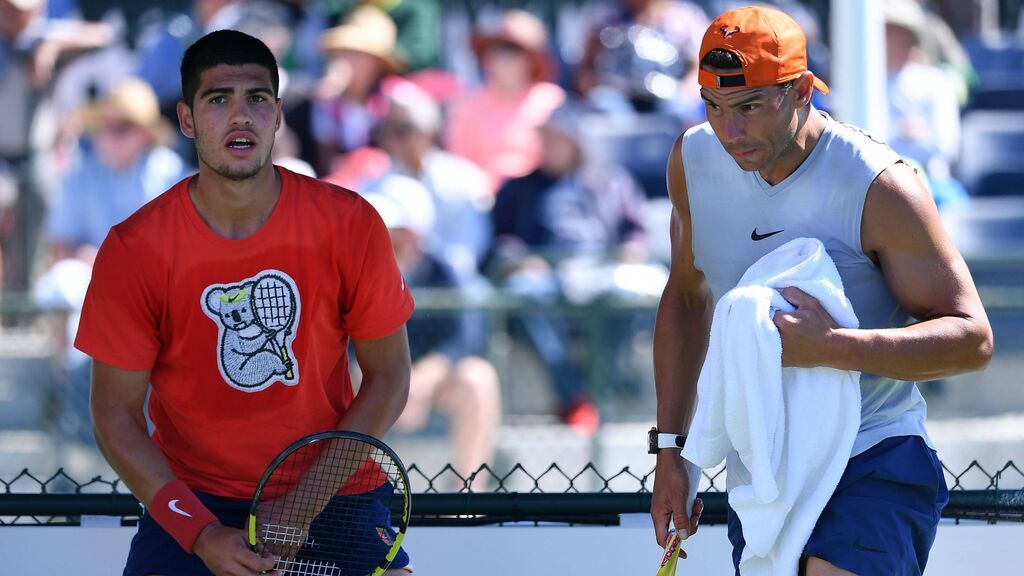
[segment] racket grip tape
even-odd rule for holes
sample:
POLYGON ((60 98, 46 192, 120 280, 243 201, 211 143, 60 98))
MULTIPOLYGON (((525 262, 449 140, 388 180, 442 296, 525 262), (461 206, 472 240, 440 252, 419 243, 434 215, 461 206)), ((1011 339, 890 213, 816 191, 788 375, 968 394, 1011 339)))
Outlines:
POLYGON ((192 490, 182 480, 176 480, 166 484, 158 490, 147 509, 151 517, 188 553, 192 554, 194 544, 202 530, 211 523, 219 521, 217 517, 205 507, 192 490))
POLYGON ((681 540, 676 532, 673 530, 666 545, 661 564, 656 576, 674 576, 678 562, 681 540))
POLYGON ((254 550, 258 543, 257 536, 256 525, 257 519, 254 514, 250 514, 248 518, 247 527, 247 537, 248 543, 254 550))

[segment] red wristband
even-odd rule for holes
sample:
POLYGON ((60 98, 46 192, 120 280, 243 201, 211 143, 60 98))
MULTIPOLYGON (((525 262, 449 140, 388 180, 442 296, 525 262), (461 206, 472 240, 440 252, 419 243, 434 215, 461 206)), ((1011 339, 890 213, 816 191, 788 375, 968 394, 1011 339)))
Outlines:
POLYGON ((193 546, 201 531, 211 523, 218 521, 217 517, 207 509, 186 484, 180 480, 175 480, 163 486, 155 495, 147 511, 168 534, 172 536, 185 551, 191 554, 193 546))

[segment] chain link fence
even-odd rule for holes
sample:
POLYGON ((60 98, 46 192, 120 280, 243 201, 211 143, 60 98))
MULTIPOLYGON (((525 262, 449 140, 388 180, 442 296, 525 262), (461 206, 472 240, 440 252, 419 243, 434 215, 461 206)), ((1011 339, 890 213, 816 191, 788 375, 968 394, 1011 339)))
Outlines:
MULTIPOLYGON (((503 472, 485 465, 468 477, 460 476, 452 465, 446 465, 436 472, 425 470, 413 463, 408 470, 413 491, 413 513, 418 524, 437 525, 471 525, 526 521, 592 524, 618 524, 618 514, 648 512, 654 477, 654 469, 638 471, 629 467, 603 472, 590 462, 578 470, 568 470, 556 463, 534 471, 518 463, 503 472), (462 487, 457 491, 441 492, 438 485, 450 485, 454 477, 462 487)), ((0 525, 80 525, 83 516, 120 516, 122 525, 134 525, 141 513, 141 506, 120 480, 95 477, 83 481, 73 478, 62 469, 46 477, 25 469, 13 477, 0 479, 0 525)), ((1024 520, 1024 473, 1013 460, 996 469, 989 469, 975 461, 958 473, 943 465, 951 500, 943 514, 946 518, 1020 522, 1024 520)), ((724 466, 704 472, 701 482, 701 496, 705 503, 704 521, 711 524, 724 522, 726 507, 724 466)))

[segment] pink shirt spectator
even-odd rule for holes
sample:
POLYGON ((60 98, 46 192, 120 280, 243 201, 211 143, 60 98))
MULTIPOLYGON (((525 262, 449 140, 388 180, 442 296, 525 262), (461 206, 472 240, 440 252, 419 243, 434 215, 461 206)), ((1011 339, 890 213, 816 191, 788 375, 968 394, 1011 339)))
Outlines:
POLYGON ((540 142, 537 130, 566 99, 563 88, 548 82, 536 82, 519 98, 509 97, 484 87, 468 96, 454 107, 451 113, 447 133, 447 148, 452 152, 472 160, 490 177, 492 193, 507 179, 528 174, 538 166, 540 157, 540 142))

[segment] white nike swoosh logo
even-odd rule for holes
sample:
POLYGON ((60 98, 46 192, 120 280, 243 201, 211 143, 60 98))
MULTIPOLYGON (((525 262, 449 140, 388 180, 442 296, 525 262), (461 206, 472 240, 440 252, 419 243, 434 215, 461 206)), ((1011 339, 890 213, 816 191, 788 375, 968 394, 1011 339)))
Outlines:
POLYGON ((170 510, 185 517, 192 518, 192 515, 184 511, 177 507, 178 499, 168 501, 168 506, 170 510))

